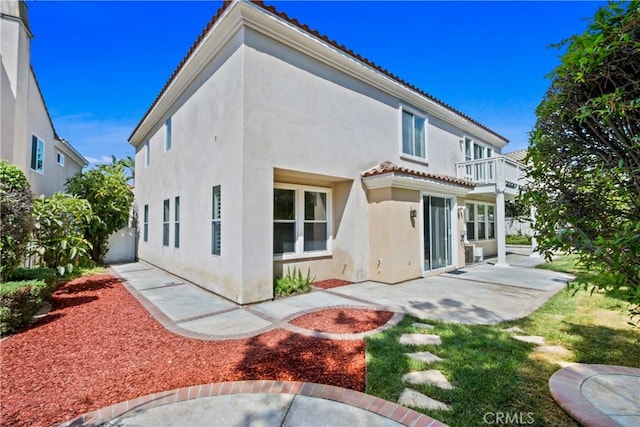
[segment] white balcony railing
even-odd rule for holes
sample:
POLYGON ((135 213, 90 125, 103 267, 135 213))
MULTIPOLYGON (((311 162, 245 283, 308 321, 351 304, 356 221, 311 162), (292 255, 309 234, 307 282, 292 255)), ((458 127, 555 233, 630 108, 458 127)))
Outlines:
POLYGON ((517 191, 523 183, 524 179, 524 168, 518 163, 508 159, 503 156, 490 157, 490 158, 456 163, 457 177, 473 182, 478 186, 491 185, 495 185, 497 190, 513 190, 517 191))

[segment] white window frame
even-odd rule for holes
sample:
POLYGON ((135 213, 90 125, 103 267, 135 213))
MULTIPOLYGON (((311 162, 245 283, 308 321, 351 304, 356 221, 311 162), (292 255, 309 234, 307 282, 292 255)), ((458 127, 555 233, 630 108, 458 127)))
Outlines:
POLYGON ((143 240, 144 242, 148 242, 149 220, 149 205, 145 204, 143 208, 143 240))
POLYGON ((180 196, 175 196, 174 199, 174 248, 179 248, 180 246, 180 196))
MULTIPOLYGON (((428 129, 429 121, 427 115, 415 109, 405 105, 401 105, 399 111, 399 139, 400 157, 404 159, 420 163, 427 164, 428 158, 428 129), (411 114, 415 118, 416 116, 424 121, 424 157, 418 156, 412 153, 404 153, 403 134, 403 115, 405 112, 411 114)), ((412 143, 412 149, 415 153, 415 145, 412 143)))
POLYGON ((64 167, 65 161, 65 156, 62 152, 58 151, 56 151, 56 161, 59 166, 64 167))
MULTIPOLYGON (((295 211, 295 252, 279 254, 273 254, 274 260, 289 260, 328 256, 332 256, 332 243, 333 239, 332 220, 332 189, 328 187, 275 183, 274 189, 292 190, 295 191, 295 203, 294 207, 295 211), (327 235, 326 250, 314 251, 304 251, 304 230, 305 220, 304 210, 305 208, 305 192, 318 192, 326 194, 326 213, 327 235)), ((273 219, 272 223, 276 222, 273 219)))
POLYGON ((168 247, 170 244, 170 208, 171 206, 170 199, 164 199, 163 202, 163 246, 168 247))
POLYGON ((463 154, 465 161, 469 161, 487 159, 495 157, 495 148, 492 146, 471 136, 464 134, 463 137, 464 144, 463 145, 463 154), (476 157, 475 148, 476 145, 482 148, 483 157, 476 157), (470 145, 470 155, 471 159, 467 158, 466 151, 467 141, 470 145))
POLYGON ((222 216, 221 193, 221 184, 212 187, 212 194, 211 237, 211 254, 215 256, 221 256, 221 249, 222 245, 221 236, 221 222, 222 216), (216 188, 218 193, 217 202, 218 205, 216 207, 215 199, 216 188), (214 232, 215 228, 215 224, 218 224, 218 232, 216 235, 214 232), (216 246, 215 236, 217 236, 219 242, 216 246))
POLYGON ((144 150, 144 163, 145 167, 148 167, 150 164, 150 142, 148 139, 145 143, 144 150))
POLYGON ((35 134, 32 134, 31 141, 31 150, 30 165, 30 169, 40 174, 44 174, 45 152, 46 145, 44 140, 35 134), (35 167, 33 167, 33 161, 34 157, 33 148, 34 137, 36 140, 35 167), (42 164, 38 168, 38 155, 41 151, 41 157, 40 159, 42 164))
POLYGON ((170 117, 165 121, 164 130, 165 130, 164 137, 164 151, 165 153, 171 150, 172 146, 172 118, 170 117))
POLYGON ((465 227, 467 240, 475 242, 494 240, 497 238, 495 225, 496 219, 496 204, 482 201, 477 201, 466 201, 465 208, 465 227), (484 205, 484 224, 485 238, 477 238, 479 229, 478 205, 484 205), (474 222, 474 236, 470 235, 467 225, 468 222, 474 222), (468 205, 473 205, 473 221, 469 221, 469 216, 470 214, 468 205), (489 220, 489 208, 492 208, 494 216, 492 221, 489 220), (491 223, 492 224, 494 237, 489 237, 490 233, 489 232, 491 223))

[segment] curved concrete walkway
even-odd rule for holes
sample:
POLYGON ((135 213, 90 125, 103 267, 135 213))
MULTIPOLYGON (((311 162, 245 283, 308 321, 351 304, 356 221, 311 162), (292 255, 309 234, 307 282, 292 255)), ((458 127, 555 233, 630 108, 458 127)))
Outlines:
POLYGON ((390 427, 404 426, 421 427, 447 426, 425 415, 388 401, 355 391, 327 385, 299 382, 261 381, 238 381, 193 386, 145 396, 86 414, 60 425, 77 427, 105 425, 132 426, 174 426, 178 427, 199 426, 316 426, 320 425, 351 427, 355 426, 390 427))
POLYGON ((549 380, 549 389, 556 402, 577 421, 583 426, 588 427, 635 427, 640 426, 640 369, 620 366, 589 364, 574 364, 557 371, 549 380))

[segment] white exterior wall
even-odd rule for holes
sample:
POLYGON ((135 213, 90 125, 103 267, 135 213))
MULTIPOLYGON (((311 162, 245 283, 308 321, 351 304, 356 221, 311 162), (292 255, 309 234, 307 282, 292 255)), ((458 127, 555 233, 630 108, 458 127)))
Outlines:
POLYGON ((82 158, 67 144, 55 138, 55 132, 30 64, 30 54, 31 34, 20 17, 21 13, 26 13, 26 6, 21 12, 18 1, 2 1, 0 7, 0 55, 1 59, 0 80, 0 93, 2 105, 0 117, 0 157, 19 167, 25 174, 30 183, 34 194, 48 196, 63 190, 65 181, 80 170, 87 162, 82 158), (31 142, 33 133, 45 143, 43 169, 42 173, 31 170, 31 142), (57 151, 65 155, 64 167, 57 164, 57 151))
MULTIPOLYGON (((411 160, 402 155, 401 106, 424 113, 419 96, 408 96, 416 102, 406 102, 377 86, 365 82, 242 25, 212 60, 189 84, 184 73, 171 82, 174 87, 187 87, 187 92, 180 94, 170 88, 134 133, 136 148, 136 196, 142 237, 144 205, 149 204, 149 242, 139 241, 138 257, 239 303, 252 303, 273 297, 272 279, 290 264, 311 272, 318 279, 339 278, 352 281, 375 280, 371 265, 372 225, 370 221, 371 203, 361 177, 362 172, 386 160, 411 169, 456 177, 455 163, 464 161, 463 135, 481 139, 427 113, 427 161, 411 160), (273 183, 301 184, 332 188, 332 252, 330 256, 274 261, 273 250, 273 183), (222 256, 211 255, 211 193, 213 185, 222 185, 222 256), (171 199, 170 242, 168 247, 162 246, 162 212, 164 199, 171 199), (181 196, 181 231, 180 248, 173 248, 174 196, 181 196), (172 116, 172 149, 164 154, 164 122, 172 116), (145 167, 145 141, 150 140, 150 165, 145 167)), ((393 216, 408 221, 409 209, 415 201, 392 204, 393 216)), ((419 217, 415 239, 410 248, 418 247, 421 241, 422 225, 419 217)), ((194 69, 206 60, 195 55, 184 69, 194 69)), ((461 228, 460 221, 454 221, 453 240, 454 248, 461 228)), ((412 253, 409 260, 414 271, 421 255, 412 253)), ((202 51, 211 52, 211 41, 204 38, 202 51)), ((455 266, 464 266, 464 257, 454 255, 455 266)), ((230 8, 246 9, 254 6, 237 2, 230 8)), ((459 199, 451 193, 454 203, 459 199)))
POLYGON ((242 218, 243 182, 241 174, 242 162, 242 121, 243 61, 242 34, 238 33, 227 47, 195 80, 188 93, 184 94, 156 127, 150 139, 150 165, 145 167, 145 142, 136 147, 136 202, 139 215, 140 238, 138 246, 138 258, 181 276, 241 304, 245 301, 242 295, 243 283, 242 254, 242 218), (222 213, 222 247, 220 256, 211 255, 211 240, 212 189, 214 185, 221 185, 222 213), (168 247, 162 244, 163 202, 170 198, 170 241, 168 247), (180 196, 180 248, 174 248, 174 201, 176 196, 180 196), (172 149, 164 153, 164 120, 172 115, 172 149), (149 204, 149 240, 145 243, 142 237, 144 204, 149 204))

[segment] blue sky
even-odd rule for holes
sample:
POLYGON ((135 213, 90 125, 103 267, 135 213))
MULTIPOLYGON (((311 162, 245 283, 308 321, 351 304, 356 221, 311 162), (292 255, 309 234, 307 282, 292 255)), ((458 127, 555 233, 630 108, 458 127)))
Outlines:
MULTIPOLYGON (((545 77, 558 63, 559 51, 547 47, 582 31, 602 2, 481 2, 418 2, 266 1, 278 8, 477 120, 511 140, 505 151, 513 151, 527 147, 528 133, 535 122, 535 109, 550 84, 545 77)), ((127 138, 198 35, 219 7, 220 1, 107 1, 33 1, 28 1, 31 27, 35 37, 32 43, 32 63, 57 131, 93 163, 133 155, 133 149, 127 142, 127 138)))

